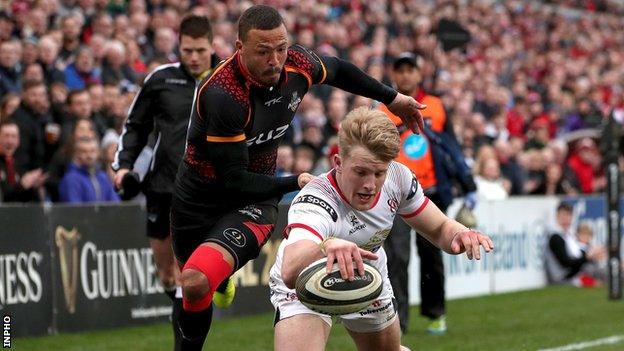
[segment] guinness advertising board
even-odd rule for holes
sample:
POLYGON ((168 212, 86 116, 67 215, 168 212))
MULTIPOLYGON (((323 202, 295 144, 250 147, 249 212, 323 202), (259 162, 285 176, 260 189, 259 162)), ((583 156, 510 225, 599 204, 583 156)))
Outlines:
POLYGON ((158 280, 158 274, 145 232, 145 211, 138 205, 94 206, 79 207, 59 205, 52 208, 50 212, 50 221, 53 239, 54 271, 54 290, 56 298, 56 329, 61 332, 116 327, 122 325, 136 325, 154 321, 167 321, 171 312, 171 304, 158 280))
POLYGON ((11 334, 16 336, 33 335, 41 335, 49 332, 52 324, 52 310, 53 298, 51 277, 52 273, 50 251, 50 237, 45 230, 46 222, 43 207, 9 206, 3 206, 0 213, 0 278, 0 311, 3 316, 9 316, 11 321, 11 334))

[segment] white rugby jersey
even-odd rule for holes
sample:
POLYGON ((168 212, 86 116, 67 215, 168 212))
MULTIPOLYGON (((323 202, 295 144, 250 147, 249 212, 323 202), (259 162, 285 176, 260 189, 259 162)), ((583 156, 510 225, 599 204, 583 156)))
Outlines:
POLYGON ((385 271, 386 259, 382 244, 392 228, 394 217, 398 214, 408 219, 419 214, 429 202, 428 198, 424 196, 422 188, 413 174, 406 166, 394 161, 390 163, 382 190, 378 193, 372 208, 365 211, 356 210, 349 205, 337 184, 334 170, 317 177, 305 186, 293 200, 288 213, 288 225, 284 232, 284 237, 288 236, 290 230, 294 228, 303 228, 307 234, 300 234, 287 240, 283 240, 278 250, 275 263, 270 272, 272 288, 283 284, 280 273, 284 248, 289 244, 302 239, 309 239, 319 243, 330 236, 354 242, 363 249, 375 252, 379 255, 379 260, 368 261, 381 271, 385 271))

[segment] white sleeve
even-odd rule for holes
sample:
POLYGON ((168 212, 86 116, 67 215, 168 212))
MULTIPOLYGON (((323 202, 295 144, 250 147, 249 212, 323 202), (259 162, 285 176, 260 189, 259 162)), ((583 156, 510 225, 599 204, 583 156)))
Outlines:
POLYGON ((413 173, 404 165, 398 163, 398 181, 400 189, 401 199, 397 213, 404 218, 408 218, 416 216, 425 208, 429 201, 429 199, 424 195, 422 187, 413 173))
POLYGON ((326 238, 332 235, 334 231, 334 226, 338 218, 337 213, 333 205, 329 201, 317 196, 309 194, 300 194, 293 200, 288 213, 288 224, 284 231, 284 236, 288 239, 288 243, 293 240, 309 239, 319 243, 326 238))
POLYGON ((323 240, 308 230, 301 227, 293 227, 289 229, 288 238, 284 240, 286 246, 297 242, 303 240, 310 240, 318 244, 320 244, 323 240))

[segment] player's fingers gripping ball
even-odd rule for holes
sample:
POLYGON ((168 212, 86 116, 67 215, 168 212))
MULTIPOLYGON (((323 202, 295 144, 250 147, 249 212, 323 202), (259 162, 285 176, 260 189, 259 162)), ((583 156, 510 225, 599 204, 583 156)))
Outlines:
POLYGON ((296 281, 295 287, 297 295, 301 303, 312 310, 329 315, 342 315, 356 312, 365 308, 377 299, 381 293, 383 286, 382 277, 378 270, 368 263, 364 261, 364 276, 356 275, 352 281, 342 278, 338 265, 335 262, 330 273, 326 272, 327 258, 323 258, 312 263, 301 272, 296 281))

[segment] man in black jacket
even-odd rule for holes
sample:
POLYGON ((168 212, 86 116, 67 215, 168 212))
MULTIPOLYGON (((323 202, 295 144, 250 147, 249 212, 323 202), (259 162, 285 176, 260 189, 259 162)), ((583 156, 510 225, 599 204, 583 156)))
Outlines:
MULTIPOLYGON (((158 269, 160 279, 167 293, 174 302, 174 319, 181 306, 181 292, 177 292, 179 270, 173 255, 170 232, 169 217, 173 185, 178 166, 184 151, 188 122, 196 86, 200 80, 210 74, 211 68, 217 61, 212 48, 212 32, 209 20, 205 17, 189 15, 180 24, 180 42, 181 62, 161 65, 146 77, 144 84, 135 99, 121 135, 112 168, 116 171, 115 186, 121 188, 123 179, 133 167, 135 161, 148 142, 148 138, 152 132, 156 138, 150 168, 143 183, 143 190, 146 196, 147 206, 147 232, 158 269)), ((174 324, 174 332, 176 336, 176 350, 179 346, 177 330, 174 324)))
POLYGON ((548 239, 548 244, 545 251, 545 265, 548 282, 552 284, 568 284, 573 283, 573 279, 579 274, 584 266, 590 262, 596 261, 605 258, 606 252, 604 247, 596 247, 587 251, 581 246, 576 238, 572 227, 573 217, 573 205, 562 201, 558 206, 556 212, 556 218, 557 226, 550 235, 548 239))
POLYGON ((37 202, 41 200, 42 189, 41 187, 47 178, 47 175, 40 169, 36 169, 26 172, 21 172, 19 166, 15 164, 14 154, 20 143, 19 127, 15 122, 9 121, 0 124, 0 203, 7 202, 37 202))
POLYGON ((57 145, 59 140, 58 135, 53 138, 46 138, 44 132, 46 124, 52 121, 52 117, 50 111, 50 102, 47 89, 43 81, 25 81, 23 87, 22 102, 18 109, 9 117, 18 125, 20 132, 20 145, 15 154, 16 163, 21 169, 26 171, 38 168, 43 168, 46 164, 46 152, 50 153, 57 145))

